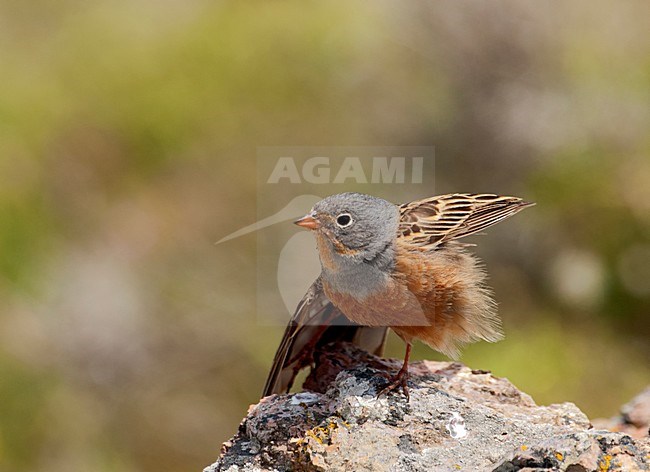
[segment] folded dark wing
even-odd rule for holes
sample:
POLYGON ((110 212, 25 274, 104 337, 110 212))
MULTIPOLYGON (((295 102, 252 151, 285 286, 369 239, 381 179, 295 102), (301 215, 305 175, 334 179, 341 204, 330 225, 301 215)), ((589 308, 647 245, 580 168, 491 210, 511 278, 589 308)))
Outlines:
POLYGON ((286 329, 277 351, 263 392, 263 397, 276 393, 285 393, 290 390, 299 371, 312 364, 314 351, 324 344, 337 341, 343 341, 355 343, 364 350, 378 355, 382 354, 387 329, 383 327, 368 327, 356 325, 348 320, 329 300, 325 295, 319 278, 312 285, 299 304, 286 329))

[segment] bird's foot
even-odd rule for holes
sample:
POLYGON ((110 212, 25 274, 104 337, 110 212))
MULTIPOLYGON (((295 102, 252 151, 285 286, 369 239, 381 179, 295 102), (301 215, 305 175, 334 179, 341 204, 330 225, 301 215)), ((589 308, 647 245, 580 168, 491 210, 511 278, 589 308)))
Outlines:
POLYGON ((402 368, 397 374, 389 379, 388 385, 381 389, 377 395, 377 397, 392 391, 396 391, 401 388, 406 398, 407 402, 410 400, 409 394, 408 383, 408 379, 409 375, 408 370, 402 368))

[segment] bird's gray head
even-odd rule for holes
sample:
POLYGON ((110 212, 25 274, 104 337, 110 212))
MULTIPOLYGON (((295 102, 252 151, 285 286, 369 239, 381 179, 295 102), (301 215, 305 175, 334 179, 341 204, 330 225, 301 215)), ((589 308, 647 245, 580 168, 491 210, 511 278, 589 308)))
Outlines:
POLYGON ((324 236, 323 240, 328 242, 336 254, 357 261, 370 261, 385 251, 395 241, 399 220, 399 211, 397 206, 385 200, 360 193, 343 193, 328 197, 315 204, 311 212, 295 223, 299 225, 314 230, 324 236))

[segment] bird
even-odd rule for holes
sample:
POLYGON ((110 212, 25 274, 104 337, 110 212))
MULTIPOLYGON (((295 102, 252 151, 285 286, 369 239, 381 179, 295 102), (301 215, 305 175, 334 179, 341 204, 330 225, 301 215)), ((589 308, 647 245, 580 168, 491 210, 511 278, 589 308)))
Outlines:
POLYGON ((418 340, 453 359, 457 358, 463 345, 480 340, 496 342, 503 336, 492 293, 486 282, 487 274, 481 262, 468 249, 472 245, 459 240, 476 234, 534 204, 517 197, 483 193, 457 193, 435 196, 399 205, 377 197, 359 193, 348 192, 329 196, 316 203, 308 213, 293 223, 314 233, 321 266, 321 273, 298 305, 286 329, 277 351, 262 396, 288 392, 300 370, 313 364, 315 351, 330 342, 343 341, 351 342, 373 354, 382 355, 388 328, 392 330, 406 343, 403 365, 379 394, 401 389, 408 401, 408 365, 413 343, 418 340))

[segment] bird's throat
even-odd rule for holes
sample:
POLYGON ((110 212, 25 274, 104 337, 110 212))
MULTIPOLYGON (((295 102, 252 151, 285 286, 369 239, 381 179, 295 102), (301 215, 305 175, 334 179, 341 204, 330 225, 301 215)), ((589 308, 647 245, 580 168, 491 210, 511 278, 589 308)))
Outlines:
POLYGON ((328 285, 339 292, 348 294, 358 299, 363 299, 379 290, 386 283, 393 266, 393 250, 391 246, 386 246, 383 251, 370 260, 365 259, 361 256, 356 257, 348 253, 341 253, 337 249, 325 235, 318 235, 317 242, 322 269, 322 277, 328 285))

